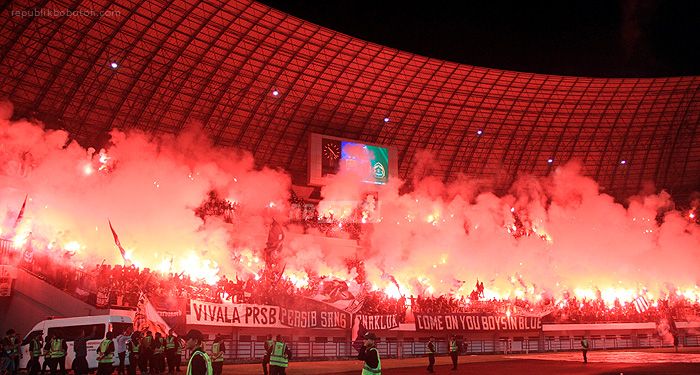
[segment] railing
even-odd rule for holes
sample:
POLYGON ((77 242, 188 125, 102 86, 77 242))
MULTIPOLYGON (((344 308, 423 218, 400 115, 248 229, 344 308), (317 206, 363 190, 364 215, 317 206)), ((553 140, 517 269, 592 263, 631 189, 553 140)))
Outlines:
MULTIPOLYGON (((491 340, 465 340, 466 348, 461 354, 521 354, 541 352, 579 351, 581 337, 576 336, 560 337, 532 337, 519 339, 507 340, 503 339, 491 340)), ((354 358, 357 354, 350 341, 336 342, 322 342, 294 341, 288 343, 293 355, 293 360, 325 360, 354 358)), ((640 336, 588 337, 590 350, 656 348, 666 346, 659 337, 638 335, 640 336)), ((224 358, 229 363, 255 362, 260 360, 265 354, 264 342, 248 341, 224 340, 226 351, 224 358)), ((382 358, 405 358, 423 356, 427 353, 426 342, 420 341, 381 341, 377 343, 377 348, 382 358)), ((680 345, 686 347, 700 347, 700 336, 681 336, 680 345)), ((448 343, 444 341, 436 341, 436 347, 438 354, 448 354, 448 343)), ((205 342, 205 350, 211 351, 211 342, 205 342)))

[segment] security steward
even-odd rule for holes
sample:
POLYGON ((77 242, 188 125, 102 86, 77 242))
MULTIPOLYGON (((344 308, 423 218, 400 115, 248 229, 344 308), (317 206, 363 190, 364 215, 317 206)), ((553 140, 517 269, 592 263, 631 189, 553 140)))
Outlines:
POLYGON ((190 330, 185 337, 187 350, 188 348, 192 353, 188 363, 186 375, 213 375, 213 369, 210 357, 206 354, 202 348, 202 342, 203 334, 198 330, 190 330))
MULTIPOLYGON (((154 339, 151 330, 146 331, 146 335, 142 338, 141 342, 139 363, 139 367, 142 373, 149 373, 149 365, 151 362, 151 358, 153 354, 154 348, 154 339)), ((150 368, 150 373, 155 373, 154 369, 150 368)))
POLYGON ((270 360, 270 355, 274 341, 272 338, 272 335, 267 335, 267 339, 264 343, 265 354, 264 355, 262 363, 263 371, 263 375, 268 375, 268 372, 270 360))
POLYGON ((434 371, 435 358, 436 350, 436 346, 434 342, 434 337, 430 337, 430 338, 427 345, 427 351, 429 362, 427 369, 428 372, 433 373, 434 371))
POLYGON ((177 350, 179 346, 179 339, 174 335, 174 331, 171 329, 168 335, 165 340, 165 356, 167 361, 168 371, 169 374, 174 374, 176 368, 177 360, 177 350))
POLYGON ((114 367, 113 367, 115 347, 113 340, 114 336, 113 332, 107 332, 106 337, 100 344, 97 349, 97 360, 98 364, 97 375, 108 375, 112 374, 114 367))
POLYGON ((178 343, 176 350, 176 352, 175 371, 179 373, 180 372, 180 368, 183 350, 186 344, 178 335, 177 339, 178 343))
POLYGON ((165 341, 160 332, 157 332, 155 338, 153 342, 153 348, 152 355, 150 361, 150 368, 152 374, 160 374, 164 373, 165 369, 165 341))
POLYGON ((135 375, 137 367, 139 367, 140 363, 141 342, 140 337, 141 334, 138 330, 132 333, 130 340, 126 343, 127 350, 129 353, 129 366, 127 370, 128 375, 135 375))
POLYGON ((374 333, 368 332, 364 335, 365 342, 358 355, 358 359, 365 361, 362 371, 362 375, 381 375, 381 360, 375 343, 378 338, 374 333))
POLYGON ((212 345, 212 353, 211 357, 213 369, 213 375, 221 375, 223 370, 225 347, 221 335, 217 334, 214 341, 212 345))
POLYGON ((292 353, 290 349, 282 339, 282 336, 278 334, 270 352, 270 375, 282 375, 286 374, 286 369, 288 366, 289 361, 292 357, 292 353))
POLYGON ((40 333, 33 336, 30 342, 29 349, 30 360, 27 365, 28 373, 30 375, 35 375, 39 373, 40 368, 40 364, 39 359, 42 354, 42 336, 40 333))
POLYGON ((449 345, 450 355, 452 362, 453 365, 452 370, 457 370, 458 361, 459 349, 459 345, 454 334, 450 338, 449 345))
POLYGON ((86 330, 82 329, 80 337, 75 338, 73 342, 74 343, 73 348, 75 356, 71 366, 73 370, 75 375, 87 375, 89 372, 89 366, 87 360, 87 341, 95 334, 93 333, 88 335, 86 330))
POLYGON ((65 364, 67 352, 67 345, 66 341, 62 337, 61 332, 57 332, 52 340, 50 344, 49 354, 50 360, 49 366, 51 370, 51 375, 55 375, 59 372, 56 370, 60 367, 60 375, 66 375, 65 364))

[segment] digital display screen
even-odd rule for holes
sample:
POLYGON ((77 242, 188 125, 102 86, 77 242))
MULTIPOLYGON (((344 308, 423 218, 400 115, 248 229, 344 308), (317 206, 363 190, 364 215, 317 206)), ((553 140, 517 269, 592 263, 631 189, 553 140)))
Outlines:
POLYGON ((362 181, 375 184, 385 184, 388 182, 389 170, 389 150, 385 147, 366 145, 354 142, 342 141, 341 146, 341 160, 346 163, 361 162, 368 161, 369 165, 366 178, 362 181))

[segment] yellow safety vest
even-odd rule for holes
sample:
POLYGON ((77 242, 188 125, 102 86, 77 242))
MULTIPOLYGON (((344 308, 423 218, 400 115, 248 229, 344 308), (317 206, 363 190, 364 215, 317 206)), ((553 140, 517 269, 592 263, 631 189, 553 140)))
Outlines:
POLYGON ((176 345, 175 342, 175 337, 171 336, 168 336, 166 339, 166 349, 174 349, 176 345))
POLYGON ((457 342, 453 340, 454 341, 450 341, 450 351, 453 352, 458 352, 458 347, 457 342))
POLYGON ((140 345, 138 341, 138 340, 136 341, 132 341, 132 353, 139 353, 140 349, 140 345))
POLYGON ((273 350, 270 357, 270 365, 273 366, 284 367, 288 367, 288 359, 286 353, 286 344, 282 342, 275 342, 274 345, 273 350))
POLYGON ((376 368, 375 368, 370 367, 365 361, 364 367, 363 365, 362 375, 381 375, 381 360, 377 349, 373 347, 367 350, 369 351, 373 350, 377 353, 378 363, 376 368))
POLYGON ((105 354, 107 351, 112 341, 108 339, 104 339, 100 344, 99 349, 99 353, 102 353, 102 358, 98 360, 98 363, 113 363, 113 352, 112 352, 105 354))
POLYGON ((31 350, 30 355, 31 353, 32 358, 35 358, 41 356, 41 343, 35 337, 31 342, 30 348, 31 350))
POLYGON ((63 347, 63 340, 61 339, 53 339, 51 343, 50 356, 50 358, 59 358, 65 356, 65 353, 63 347))
POLYGON ((218 342, 214 342, 212 346, 213 360, 215 362, 223 362, 224 360, 223 354, 220 349, 220 343, 218 342))
POLYGON ((188 366, 186 375, 192 375, 192 361, 195 356, 196 355, 202 355, 206 363, 207 373, 206 375, 213 375, 213 369, 210 357, 205 353, 199 350, 195 350, 197 351, 193 352, 188 363, 188 366))
POLYGON ((154 349, 154 354, 163 354, 164 352, 164 344, 163 346, 164 341, 162 338, 155 340, 157 341, 156 346, 154 349), (159 346, 157 345, 160 344, 159 346))
POLYGON ((151 348, 152 346, 153 337, 151 336, 148 336, 144 337, 142 344, 147 348, 151 348))

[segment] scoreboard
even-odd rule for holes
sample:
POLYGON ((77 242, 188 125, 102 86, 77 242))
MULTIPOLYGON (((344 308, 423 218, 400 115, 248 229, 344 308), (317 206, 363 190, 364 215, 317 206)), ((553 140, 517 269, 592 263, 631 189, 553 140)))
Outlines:
POLYGON ((360 172, 364 182, 372 184, 386 184, 391 178, 396 176, 398 171, 397 152, 395 147, 365 143, 353 140, 312 133, 309 142, 308 174, 310 185, 324 185, 327 177, 338 173, 342 165, 351 166, 355 164, 367 170, 360 172))

